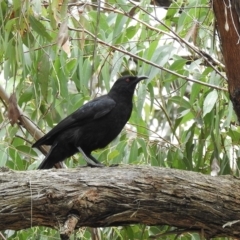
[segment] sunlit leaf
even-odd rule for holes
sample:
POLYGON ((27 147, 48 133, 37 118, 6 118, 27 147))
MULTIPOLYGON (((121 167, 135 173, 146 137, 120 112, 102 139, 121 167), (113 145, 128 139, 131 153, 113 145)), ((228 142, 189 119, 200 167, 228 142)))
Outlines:
POLYGON ((218 98, 218 94, 216 90, 214 90, 210 92, 206 97, 204 101, 203 108, 203 117, 212 110, 218 98))

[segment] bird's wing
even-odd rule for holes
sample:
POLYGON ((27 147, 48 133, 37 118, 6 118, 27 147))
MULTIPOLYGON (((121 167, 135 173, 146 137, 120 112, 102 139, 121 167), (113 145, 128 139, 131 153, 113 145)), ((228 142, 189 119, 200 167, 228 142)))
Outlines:
MULTIPOLYGON (((91 101, 90 101, 77 110, 72 114, 68 117, 74 118, 77 122, 84 120, 91 120, 100 118, 108 113, 115 107, 116 103, 114 100, 107 95, 104 95, 104 96, 96 98, 91 101)), ((68 118, 67 116, 66 120, 68 118)))
POLYGON ((85 104, 77 110, 57 124, 56 126, 45 135, 41 138, 35 143, 34 142, 33 147, 37 147, 44 144, 49 145, 53 144, 52 143, 52 137, 62 131, 78 126, 82 126, 84 123, 89 122, 102 117, 109 113, 115 106, 116 102, 111 98, 107 95, 106 95, 99 97, 92 100, 85 104))

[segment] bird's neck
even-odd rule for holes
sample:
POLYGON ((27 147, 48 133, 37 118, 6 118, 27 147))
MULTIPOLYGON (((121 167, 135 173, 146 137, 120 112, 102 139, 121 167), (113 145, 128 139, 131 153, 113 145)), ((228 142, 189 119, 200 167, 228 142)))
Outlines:
POLYGON ((128 102, 126 103, 132 102, 134 92, 128 91, 123 91, 119 92, 115 91, 110 91, 108 94, 109 96, 117 102, 119 101, 124 102, 128 102))

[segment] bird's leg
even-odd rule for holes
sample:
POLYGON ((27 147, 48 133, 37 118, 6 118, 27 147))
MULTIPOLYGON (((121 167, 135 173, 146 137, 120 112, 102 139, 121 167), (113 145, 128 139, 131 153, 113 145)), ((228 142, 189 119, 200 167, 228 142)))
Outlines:
POLYGON ((94 157, 89 154, 90 155, 86 155, 82 149, 80 148, 82 147, 77 147, 78 151, 82 154, 88 165, 92 167, 103 167, 104 165, 98 162, 94 157))

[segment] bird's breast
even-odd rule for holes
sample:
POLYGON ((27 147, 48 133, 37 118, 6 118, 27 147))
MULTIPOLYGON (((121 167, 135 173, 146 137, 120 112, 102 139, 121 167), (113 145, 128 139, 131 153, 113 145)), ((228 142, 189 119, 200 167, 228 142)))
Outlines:
POLYGON ((93 122, 90 122, 84 125, 80 131, 79 136, 79 142, 81 142, 80 146, 88 151, 92 151, 99 148, 103 148, 107 146, 111 141, 115 139, 124 127, 127 122, 129 119, 131 114, 132 108, 131 106, 126 107, 126 104, 125 106, 117 105, 117 108, 115 108, 110 112, 101 118, 97 119, 93 122))

